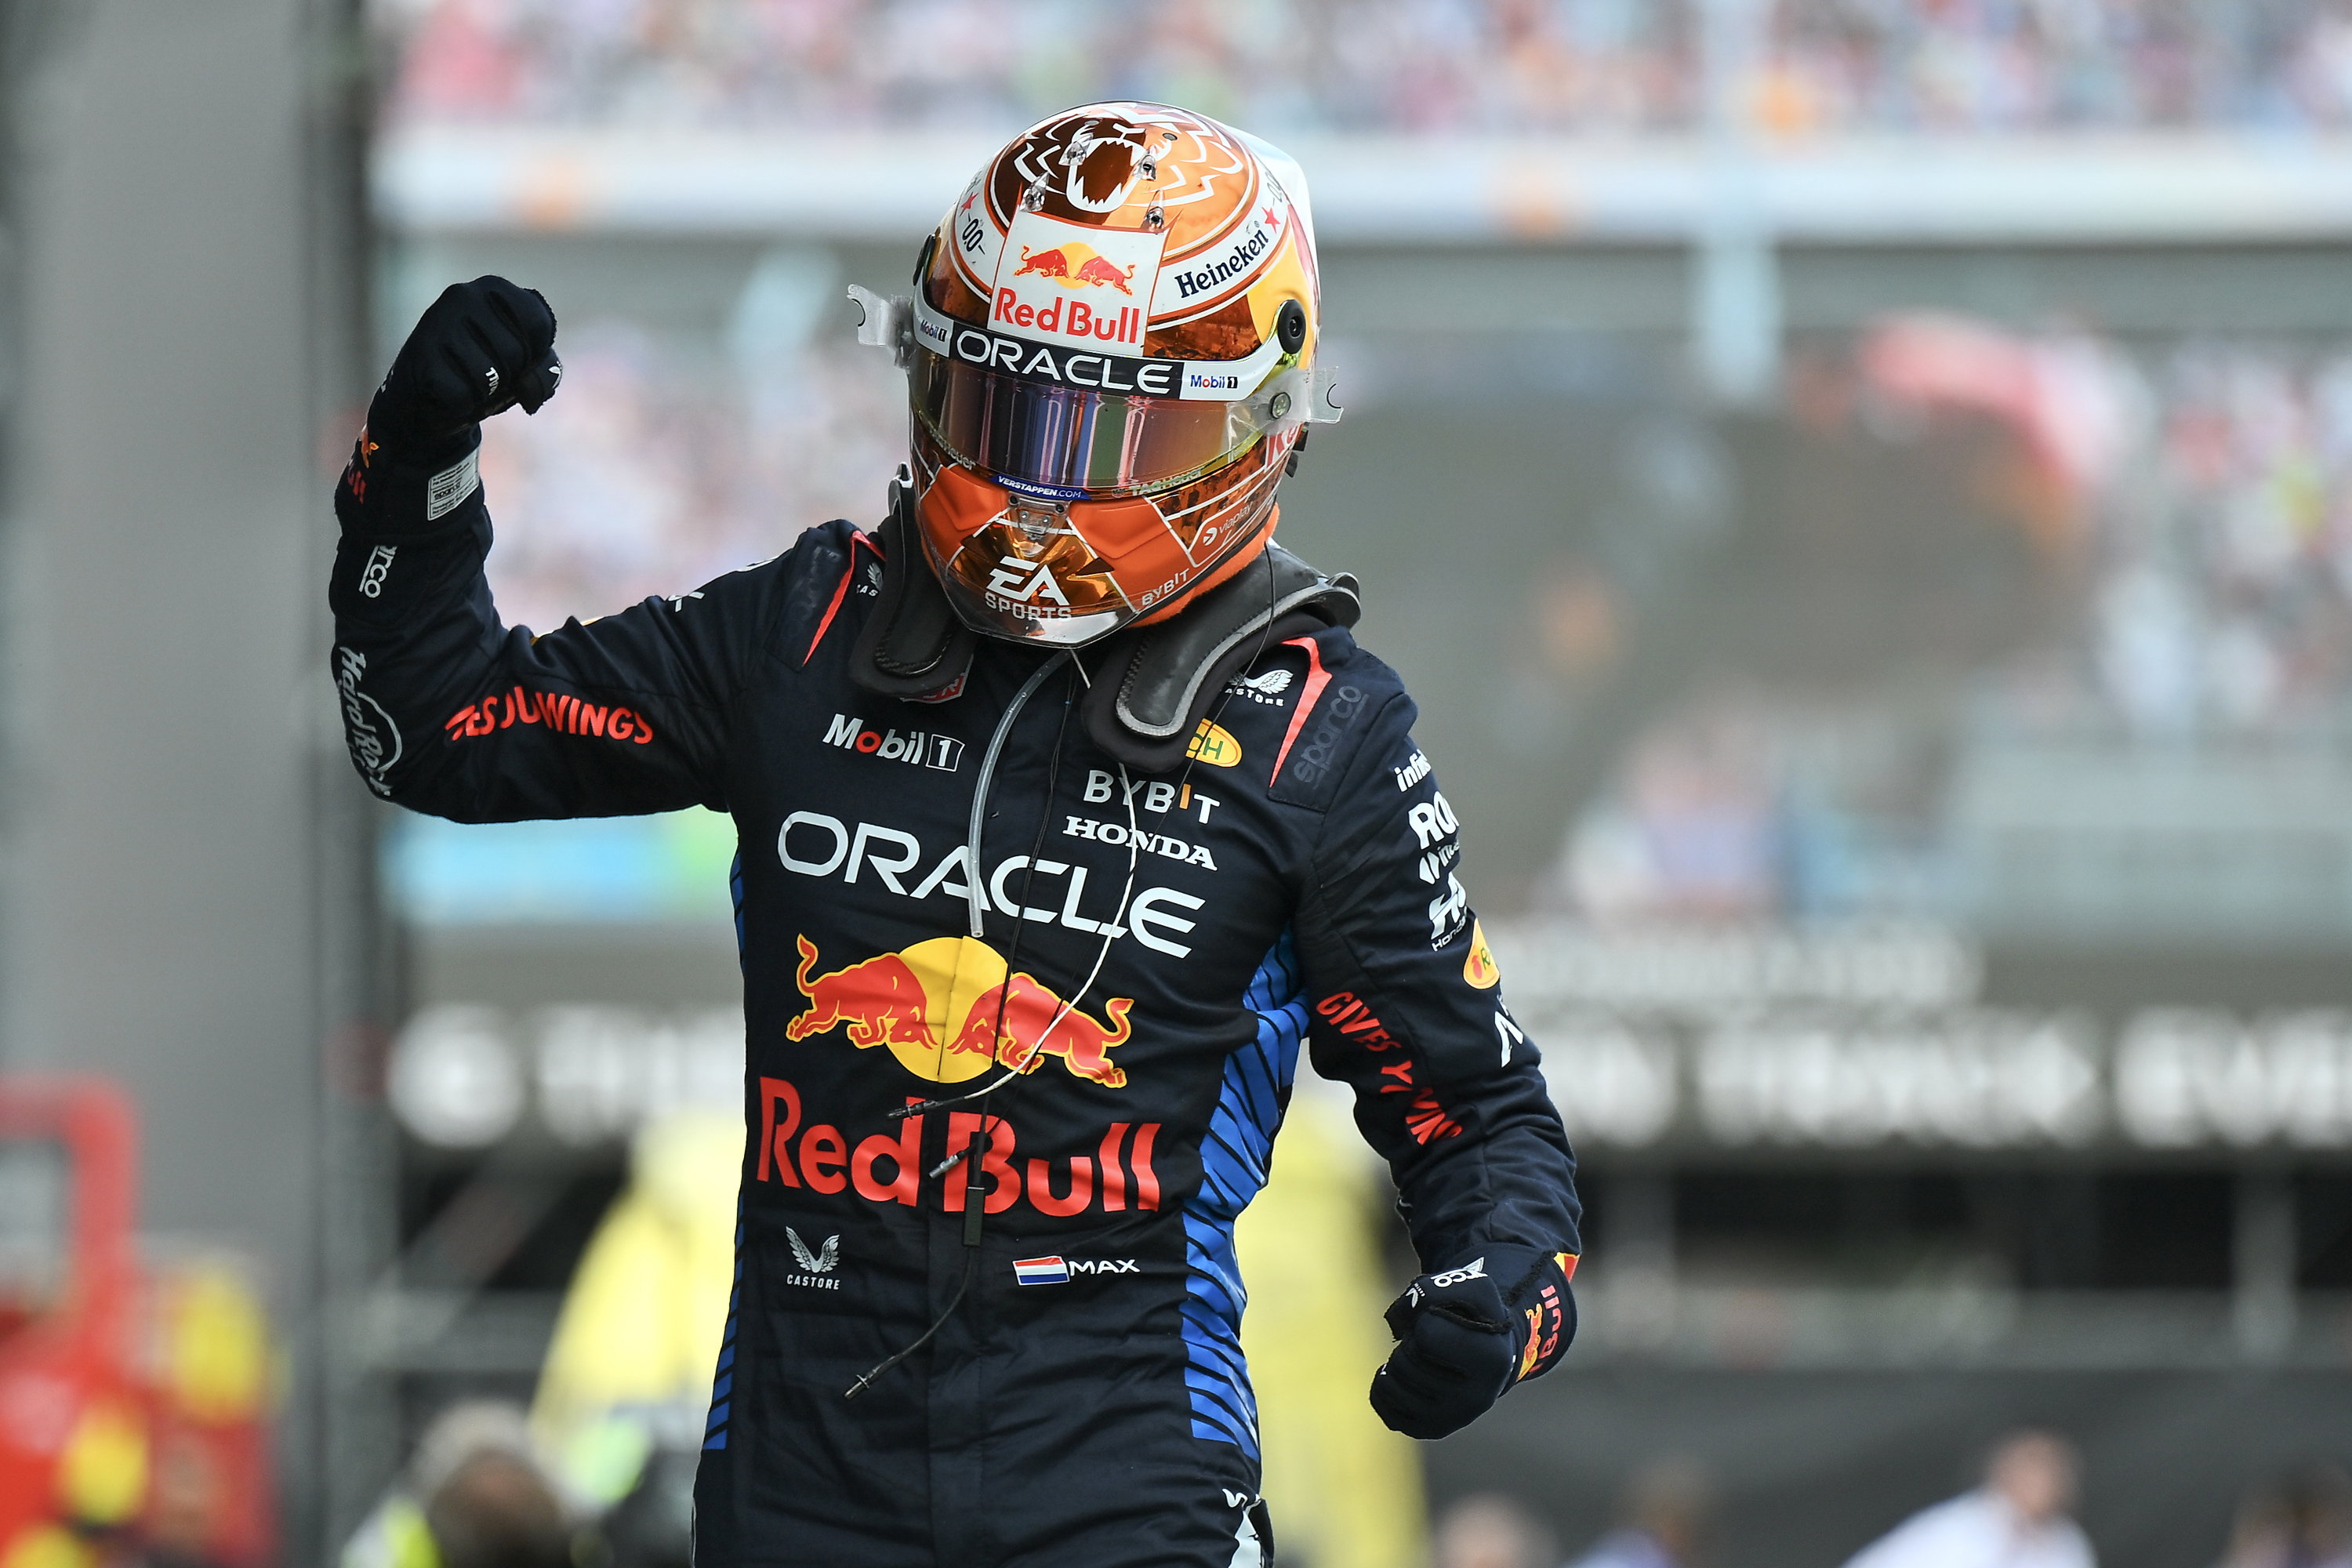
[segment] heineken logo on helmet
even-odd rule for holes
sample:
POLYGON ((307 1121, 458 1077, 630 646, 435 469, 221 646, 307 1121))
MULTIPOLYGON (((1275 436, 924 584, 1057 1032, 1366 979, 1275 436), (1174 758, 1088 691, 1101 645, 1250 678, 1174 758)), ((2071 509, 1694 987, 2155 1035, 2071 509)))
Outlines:
POLYGON ((1248 273, 1272 249, 1279 232, 1260 223, 1244 240, 1235 242, 1224 255, 1195 268, 1173 269, 1168 275, 1181 300, 1189 300, 1248 273))

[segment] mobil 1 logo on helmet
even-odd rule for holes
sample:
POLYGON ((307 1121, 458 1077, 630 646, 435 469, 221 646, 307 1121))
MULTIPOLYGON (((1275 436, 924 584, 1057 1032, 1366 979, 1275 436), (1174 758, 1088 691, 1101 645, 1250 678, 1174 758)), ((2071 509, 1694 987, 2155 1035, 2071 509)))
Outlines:
POLYGON ((1024 209, 1017 211, 998 259, 989 324, 996 331, 1056 346, 1139 353, 1166 234, 1074 224, 1024 209))

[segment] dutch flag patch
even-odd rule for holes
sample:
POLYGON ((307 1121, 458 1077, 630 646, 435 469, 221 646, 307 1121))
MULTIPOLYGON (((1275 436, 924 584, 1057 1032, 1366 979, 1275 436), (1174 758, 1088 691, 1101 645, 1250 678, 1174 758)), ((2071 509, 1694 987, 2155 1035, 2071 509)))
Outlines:
POLYGON ((1064 1259, 1057 1255, 1013 1261, 1013 1267, 1019 1286, 1056 1285, 1066 1283, 1071 1276, 1064 1259))

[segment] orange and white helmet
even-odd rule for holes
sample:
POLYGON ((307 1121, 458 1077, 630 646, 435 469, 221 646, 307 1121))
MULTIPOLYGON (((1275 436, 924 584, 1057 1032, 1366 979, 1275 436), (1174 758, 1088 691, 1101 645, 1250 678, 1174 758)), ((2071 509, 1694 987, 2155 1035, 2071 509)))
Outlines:
POLYGON ((1113 101, 1060 112, 1015 139, 976 174, 923 249, 913 300, 885 303, 862 290, 869 342, 899 343, 909 375, 916 514, 927 553, 960 616, 984 634, 1068 646, 1088 643, 1136 620, 1156 618, 1254 560, 1275 526, 1276 489, 1307 423, 1339 416, 1316 364, 1319 288, 1305 181, 1296 163, 1268 144, 1202 116, 1163 105, 1113 101))

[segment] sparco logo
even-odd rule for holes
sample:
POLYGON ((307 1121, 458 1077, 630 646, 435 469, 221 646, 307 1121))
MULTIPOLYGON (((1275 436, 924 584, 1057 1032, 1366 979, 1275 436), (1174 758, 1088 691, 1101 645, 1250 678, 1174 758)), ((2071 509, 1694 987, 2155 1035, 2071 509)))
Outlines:
POLYGON ((859 718, 835 714, 824 740, 825 743, 875 756, 883 761, 919 763, 935 771, 958 772, 965 743, 954 738, 919 731, 878 731, 863 726, 859 718))
POLYGON ((1361 715, 1368 699, 1362 689, 1349 685, 1338 687, 1328 707, 1318 707, 1318 725, 1290 765, 1300 784, 1317 784, 1333 765, 1333 750, 1361 715))
POLYGON ((388 799, 390 792, 385 777, 403 754, 400 731, 382 706, 359 689, 366 668, 366 658, 356 650, 340 647, 335 650, 336 678, 349 753, 371 789, 388 799))
POLYGON ((373 599, 380 595, 398 547, 383 544, 374 546, 363 568, 357 590, 363 596, 373 599))

